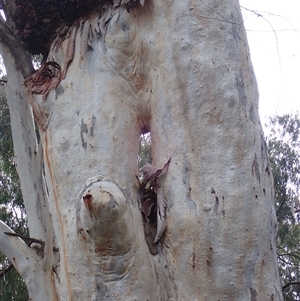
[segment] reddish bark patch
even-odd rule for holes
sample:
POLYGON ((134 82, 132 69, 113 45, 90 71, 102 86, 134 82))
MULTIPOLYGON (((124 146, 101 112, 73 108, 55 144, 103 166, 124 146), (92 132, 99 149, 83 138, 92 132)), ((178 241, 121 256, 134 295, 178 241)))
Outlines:
POLYGON ((55 62, 47 62, 42 65, 40 69, 30 76, 24 81, 25 86, 29 88, 32 93, 37 94, 39 94, 43 95, 43 99, 47 98, 48 95, 51 89, 56 88, 59 83, 61 79, 61 67, 55 62))
POLYGON ((91 217, 92 219, 94 215, 95 219, 96 218, 95 214, 94 214, 92 202, 93 202, 93 196, 90 194, 86 194, 88 195, 83 196, 84 203, 86 207, 90 212, 91 213, 91 217), (92 215, 93 213, 93 216, 92 215))

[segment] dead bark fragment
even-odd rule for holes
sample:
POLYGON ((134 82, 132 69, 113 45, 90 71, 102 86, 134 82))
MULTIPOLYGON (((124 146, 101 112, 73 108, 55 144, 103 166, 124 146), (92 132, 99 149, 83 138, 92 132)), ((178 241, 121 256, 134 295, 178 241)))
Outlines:
POLYGON ((161 237, 167 226, 166 213, 167 207, 167 203, 165 199, 163 197, 163 192, 162 188, 158 188, 157 191, 157 230, 156 235, 154 241, 154 243, 157 243, 161 237))
POLYGON ((43 64, 40 69, 33 74, 27 78, 25 79, 24 83, 31 92, 35 94, 41 94, 43 97, 43 99, 46 99, 51 89, 56 88, 59 83, 61 79, 61 67, 55 62, 51 61, 43 64))
POLYGON ((162 175, 166 172, 168 167, 170 163, 171 158, 169 158, 169 159, 162 169, 156 168, 151 165, 152 164, 146 163, 140 170, 140 171, 143 176, 143 182, 146 183, 147 183, 153 180, 162 175))
POLYGON ((139 201, 140 210, 142 214, 144 222, 144 231, 146 240, 150 253, 154 255, 158 253, 157 245, 156 244, 160 239, 164 232, 167 226, 166 213, 167 207, 167 203, 163 196, 163 189, 161 185, 160 177, 166 172, 170 163, 171 158, 170 157, 166 164, 161 169, 153 167, 151 164, 146 163, 140 170, 143 176, 142 183, 139 183, 139 201))

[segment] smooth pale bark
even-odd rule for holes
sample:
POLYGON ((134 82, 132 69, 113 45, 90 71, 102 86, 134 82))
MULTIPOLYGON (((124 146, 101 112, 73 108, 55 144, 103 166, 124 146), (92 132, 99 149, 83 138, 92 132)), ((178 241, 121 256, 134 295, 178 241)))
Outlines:
MULTIPOLYGON (((208 5, 201 1, 152 1, 129 10, 121 6, 109 9, 71 29, 68 39, 55 43, 47 60, 59 64, 49 84, 57 88, 45 90, 44 97, 26 92, 40 128, 44 154, 45 177, 53 228, 54 246, 59 248, 59 262, 53 261, 56 292, 59 300, 252 300, 282 300, 276 261, 276 220, 273 201, 273 184, 264 140, 258 114, 258 93, 238 1, 210 1, 208 5), (145 240, 142 217, 138 207, 137 162, 139 135, 145 131, 150 131, 152 139, 152 159, 155 166, 162 167, 172 157, 168 170, 159 181, 159 194, 167 203, 167 229, 158 243, 158 255, 151 255, 145 240)), ((30 90, 36 92, 35 87, 33 77, 26 82, 30 90)))
POLYGON ((10 261, 16 268, 22 277, 25 282, 27 286, 28 291, 31 297, 32 298, 28 300, 49 300, 54 301, 58 300, 56 295, 56 291, 53 286, 53 282, 52 275, 45 270, 43 266, 43 263, 33 249, 29 248, 20 238, 8 235, 3 233, 9 233, 14 234, 14 232, 6 225, 0 220, 0 229, 1 251, 5 254, 10 261))
MULTIPOLYGON (((27 99, 23 83, 23 77, 19 70, 15 67, 14 60, 10 52, 3 46, 1 53, 6 64, 7 75, 9 80, 4 90, 8 100, 12 130, 16 166, 21 185, 22 193, 28 219, 28 225, 31 237, 47 242, 45 248, 38 244, 33 244, 32 247, 43 254, 39 260, 31 261, 26 258, 37 254, 27 247, 27 256, 20 256, 22 249, 17 252, 16 247, 19 243, 13 244, 8 244, 6 248, 3 248, 3 241, 6 240, 12 241, 21 239, 14 237, 6 237, 1 228, 0 235, 1 233, 0 249, 7 256, 14 265, 26 283, 30 295, 33 300, 37 300, 42 299, 42 296, 47 296, 52 300, 56 300, 56 293, 54 288, 53 271, 53 258, 58 256, 53 254, 53 239, 52 220, 49 211, 42 170, 43 167, 42 150, 37 144, 32 109, 27 99), (47 285, 41 288, 41 284, 47 282, 47 285), (14 253, 16 253, 13 261, 11 259, 14 253), (28 267, 20 269, 21 265, 28 267)), ((7 232, 14 232, 10 230, 7 232)))

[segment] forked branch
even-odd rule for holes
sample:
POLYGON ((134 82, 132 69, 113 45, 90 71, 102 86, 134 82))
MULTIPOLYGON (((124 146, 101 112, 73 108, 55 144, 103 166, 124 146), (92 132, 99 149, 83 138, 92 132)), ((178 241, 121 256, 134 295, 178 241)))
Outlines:
POLYGON ((289 282, 284 285, 283 285, 282 289, 283 291, 287 288, 292 285, 300 285, 300 281, 293 281, 289 282))
POLYGON ((20 274, 27 286, 30 298, 30 300, 44 300, 44 296, 48 296, 48 300, 57 300, 57 295, 53 284, 53 280, 51 274, 46 271, 42 266, 40 257, 20 238, 16 236, 13 230, 6 225, 0 220, 0 240, 1 238, 0 250, 6 255, 8 259, 14 266, 20 274))
POLYGON ((0 222, 0 238, 1 240, 0 249, 6 256, 9 260, 16 268, 22 277, 27 272, 30 267, 34 267, 39 259, 35 253, 24 241, 17 237, 13 237, 14 231, 1 221, 0 222), (8 233, 11 235, 6 235, 3 233, 8 233))

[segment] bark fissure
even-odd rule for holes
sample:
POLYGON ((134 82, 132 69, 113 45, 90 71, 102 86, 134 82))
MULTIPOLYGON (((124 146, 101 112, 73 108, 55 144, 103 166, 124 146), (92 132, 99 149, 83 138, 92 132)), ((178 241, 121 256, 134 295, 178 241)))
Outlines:
MULTIPOLYGON (((65 224, 62 218, 61 214, 59 214, 59 204, 62 200, 60 196, 58 182, 57 184, 55 173, 52 168, 53 156, 52 157, 51 145, 48 144, 52 141, 50 134, 45 133, 44 140, 45 146, 44 150, 45 164, 46 164, 50 174, 51 183, 47 183, 48 188, 50 184, 54 192, 54 202, 56 210, 56 215, 59 220, 59 228, 61 235, 60 234, 61 241, 61 245, 58 246, 60 250, 60 256, 63 257, 64 261, 67 262, 67 257, 66 244, 67 244, 65 232, 65 224)), ((71 279, 68 277, 69 273, 68 265, 64 264, 63 267, 65 269, 65 273, 67 282, 68 293, 68 299, 71 301, 75 299, 73 299, 72 290, 71 279)))

